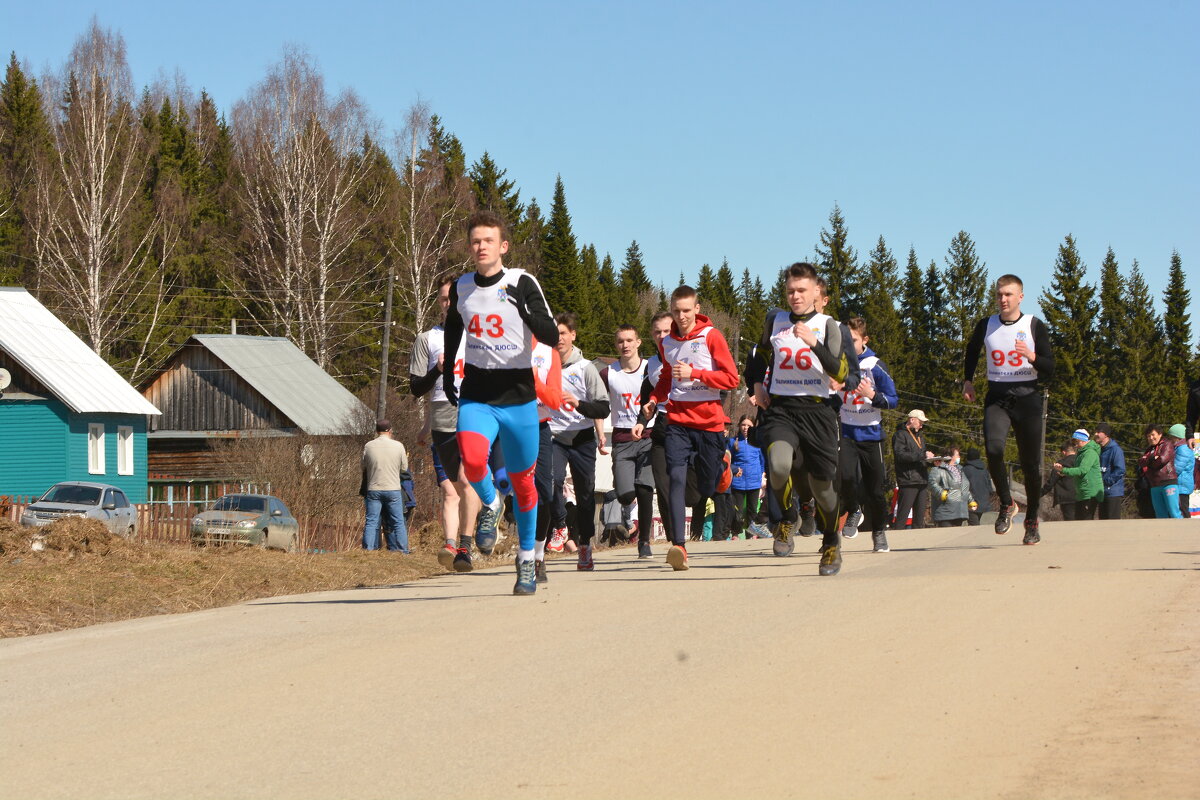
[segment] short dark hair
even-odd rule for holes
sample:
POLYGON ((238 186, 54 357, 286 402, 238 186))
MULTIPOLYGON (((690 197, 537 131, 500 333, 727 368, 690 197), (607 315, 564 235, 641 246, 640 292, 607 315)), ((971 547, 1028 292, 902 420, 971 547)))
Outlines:
POLYGON ((797 262, 784 269, 784 279, 785 283, 790 280, 807 278, 819 282, 819 277, 815 265, 807 262, 797 262))
POLYGON ((480 227, 491 227, 499 229, 502 241, 507 241, 508 237, 507 226, 502 216, 490 209, 482 209, 473 213, 468 219, 466 225, 466 233, 468 237, 475 228, 480 227))
POLYGON ((655 313, 652 317, 650 321, 650 325, 652 326, 662 319, 667 319, 672 318, 671 312, 663 310, 655 313))
POLYGON ((640 338, 637 327, 631 324, 622 324, 615 330, 614 338, 622 332, 633 331, 638 338, 640 338))
POLYGON ((1012 284, 1017 284, 1023 291, 1023 281, 1017 276, 1013 274, 1004 274, 997 279, 996 284, 996 288, 1012 284))
POLYGON ((443 286, 455 283, 458 279, 458 276, 452 273, 447 273, 441 277, 438 283, 438 287, 439 292, 443 286))
POLYGON ((1094 433, 1102 433, 1110 438, 1113 438, 1113 430, 1108 423, 1098 423, 1094 429, 1094 433))
POLYGON ((670 297, 670 302, 673 303, 677 300, 681 299, 696 298, 699 303, 698 292, 691 286, 685 284, 676 288, 672 293, 670 297))
POLYGON ((1156 424, 1148 424, 1144 430, 1143 435, 1147 435, 1152 432, 1157 432, 1161 435, 1165 435, 1166 431, 1164 429, 1162 425, 1156 424))
POLYGON ((856 332, 863 337, 867 337, 867 324, 865 319, 860 316, 849 319, 847 323, 850 330, 856 332))
POLYGON ((386 419, 379 419, 376 423, 376 432, 379 433, 390 432, 392 429, 392 425, 390 421, 386 419))
POLYGON ((566 327, 573 332, 577 332, 579 324, 579 316, 573 312, 567 311, 558 313, 554 318, 555 322, 566 327))

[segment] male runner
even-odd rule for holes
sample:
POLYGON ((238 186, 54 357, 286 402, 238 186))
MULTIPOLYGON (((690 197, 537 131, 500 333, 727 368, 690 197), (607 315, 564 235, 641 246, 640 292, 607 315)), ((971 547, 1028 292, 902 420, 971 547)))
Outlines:
POLYGON ((838 494, 834 484, 838 459, 838 419, 828 394, 832 383, 845 383, 850 369, 838 321, 816 311, 820 291, 815 266, 801 262, 792 265, 785 270, 785 285, 790 312, 774 309, 766 315, 763 334, 755 351, 754 363, 747 367, 758 407, 766 409, 758 440, 766 443, 769 479, 783 515, 775 530, 774 553, 783 556, 792 553, 799 516, 794 487, 798 485, 801 497, 813 496, 816 507, 816 521, 823 538, 819 575, 836 575, 841 567, 838 494))
POLYGON ((476 270, 460 277, 452 287, 445 328, 446 352, 456 352, 465 335, 464 370, 460 397, 456 396, 453 372, 443 374, 443 387, 449 401, 458 403, 458 440, 464 474, 483 503, 476 528, 476 538, 493 541, 502 505, 487 462, 492 443, 498 438, 516 499, 514 513, 519 537, 514 594, 533 594, 536 590, 535 561, 536 495, 534 473, 538 447, 538 419, 532 363, 534 339, 556 346, 559 334, 537 279, 522 270, 504 268, 501 257, 509 250, 502 218, 493 211, 478 211, 467 222, 468 242, 476 270))
MULTIPOLYGON (((410 357, 410 391, 415 398, 429 394, 423 426, 417 442, 423 446, 430 446, 442 496, 440 516, 446 542, 438 554, 439 563, 445 568, 463 572, 471 571, 472 526, 480 507, 478 496, 461 474, 459 453, 456 435, 457 411, 447 398, 441 380, 445 365, 444 344, 444 323, 450 304, 450 290, 456 278, 448 276, 439 282, 438 299, 444 322, 417 336, 410 357)), ((463 356, 461 346, 452 364, 456 382, 462 381, 463 356)))
POLYGON ((575 345, 578 325, 578 316, 570 311, 556 315, 559 338, 556 348, 561 360, 562 388, 578 399, 578 403, 550 412, 549 425, 553 438, 553 464, 554 498, 552 508, 553 524, 557 527, 566 526, 566 506, 564 489, 568 464, 571 472, 576 504, 576 526, 579 544, 577 570, 592 571, 594 567, 592 542, 595 526, 595 468, 598 445, 604 447, 603 431, 597 421, 609 415, 609 399, 597 370, 575 345))
POLYGON ((637 424, 642 386, 647 378, 648 361, 642 358, 640 352, 641 341, 635 326, 626 324, 618 328, 614 337, 619 361, 601 371, 600 376, 608 390, 611 412, 613 450, 612 457, 614 484, 618 502, 626 508, 636 500, 638 511, 638 547, 639 559, 651 557, 650 537, 653 518, 654 487, 650 464, 651 439, 633 439, 632 429, 637 424))
MULTIPOLYGON (((659 355, 664 367, 649 400, 643 409, 647 418, 652 417, 659 403, 667 402, 665 452, 668 475, 672 545, 667 552, 667 561, 675 571, 688 569, 686 546, 685 515, 689 464, 695 471, 698 503, 702 505, 715 494, 718 481, 724 470, 724 434, 727 418, 721 403, 720 390, 732 390, 739 383, 739 376, 725 338, 700 311, 700 301, 694 288, 683 284, 671 294, 670 307, 673 323, 670 334, 660 343, 659 355)), ((635 439, 641 438, 644 426, 637 424, 631 432, 635 439)))
POLYGON ((553 470, 554 458, 552 438, 549 422, 552 412, 564 407, 571 408, 578 402, 572 393, 563 391, 561 377, 561 359, 556 348, 536 342, 532 359, 539 420, 539 443, 535 474, 535 485, 538 494, 536 518, 535 562, 535 575, 538 583, 545 583, 548 579, 545 566, 545 555, 550 524, 554 484, 553 470))
POLYGON ((994 529, 997 534, 1007 534, 1017 507, 1012 498, 1004 461, 1005 444, 1010 428, 1014 431, 1028 500, 1023 544, 1034 545, 1040 541, 1038 511, 1041 483, 1043 401, 1038 384, 1052 379, 1055 365, 1047 328, 1039 319, 1022 313, 1023 283, 1016 275, 1006 274, 997 279, 995 291, 998 313, 979 321, 967 345, 964 360, 963 397, 973 403, 976 398, 973 380, 981 350, 986 350, 988 389, 984 402, 984 435, 988 466, 1001 505, 994 529))
POLYGON ((849 319, 848 325, 860 369, 860 379, 856 389, 844 389, 839 413, 842 433, 840 448, 841 496, 848 513, 841 535, 851 539, 864 519, 859 506, 859 487, 861 482, 866 497, 871 521, 874 552, 889 552, 886 538, 887 506, 885 495, 885 470, 883 458, 883 442, 882 410, 897 408, 898 399, 894 383, 884 364, 868 346, 867 323, 862 317, 849 319))

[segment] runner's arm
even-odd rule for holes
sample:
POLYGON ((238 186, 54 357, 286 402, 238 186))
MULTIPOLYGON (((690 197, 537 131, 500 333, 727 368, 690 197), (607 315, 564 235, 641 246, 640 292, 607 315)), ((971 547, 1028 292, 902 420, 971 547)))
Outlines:
POLYGON ((849 365, 842 339, 841 324, 831 318, 826 324, 826 331, 824 343, 818 341, 811 347, 829 378, 840 383, 846 383, 849 372, 849 365))
MULTIPOLYGON (((450 283, 449 305, 444 326, 444 348, 443 352, 457 355, 464 329, 462 319, 457 306, 457 281, 450 283)), ((442 370, 443 389, 447 397, 453 403, 457 404, 457 393, 454 383, 454 370, 442 370)), ((557 329, 555 333, 557 338, 557 329)))
POLYGON ((581 398, 576 410, 585 417, 596 420, 607 418, 610 414, 610 399, 597 370, 589 363, 583 373, 586 392, 586 398, 581 398))
POLYGON ((872 369, 872 374, 875 390, 875 394, 871 402, 874 407, 882 409, 894 409, 898 407, 898 394, 893 380, 881 359, 872 369))
POLYGON ((708 335, 707 341, 715 368, 714 370, 692 369, 692 378, 712 388, 723 390, 731 390, 739 384, 740 380, 736 365, 723 334, 714 328, 708 335))
MULTIPOLYGON (((559 339, 558 327, 550 312, 541 287, 533 276, 526 274, 521 276, 510 296, 510 301, 514 303, 522 319, 539 341, 552 347, 556 347, 559 339)), ((457 352, 448 349, 447 352, 457 352)))

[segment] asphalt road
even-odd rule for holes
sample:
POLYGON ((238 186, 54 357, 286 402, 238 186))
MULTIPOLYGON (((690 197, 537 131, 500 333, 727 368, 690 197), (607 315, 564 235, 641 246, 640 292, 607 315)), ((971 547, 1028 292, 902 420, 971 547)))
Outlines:
POLYGON ((596 573, 577 573, 568 559, 551 563, 549 585, 530 598, 511 596, 511 569, 445 577, 392 587, 278 598, 212 611, 147 619, 0 642, 0 798, 426 798, 431 797, 1196 798, 1200 787, 1200 525, 1199 521, 1043 524, 1043 544, 1023 548, 1018 529, 1003 538, 982 527, 893 533, 891 554, 871 554, 869 534, 849 542, 841 576, 818 578, 815 540, 801 540, 793 558, 773 558, 769 541, 694 545, 690 572, 674 574, 661 561, 639 562, 631 550, 599 553, 596 573))

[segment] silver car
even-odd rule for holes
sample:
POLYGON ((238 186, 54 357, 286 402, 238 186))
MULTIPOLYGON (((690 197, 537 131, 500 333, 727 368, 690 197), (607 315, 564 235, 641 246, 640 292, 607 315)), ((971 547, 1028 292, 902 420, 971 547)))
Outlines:
POLYGON ((114 534, 132 538, 136 536, 137 513, 122 489, 107 484, 84 482, 60 482, 51 487, 41 498, 23 511, 20 521, 23 526, 36 527, 46 526, 63 517, 83 517, 95 519, 102 523, 114 534))
POLYGON ((295 552, 298 545, 298 523, 281 500, 273 496, 257 494, 229 494, 218 499, 210 510, 200 513, 191 521, 191 539, 194 545, 219 544, 234 544, 258 546, 295 552))

